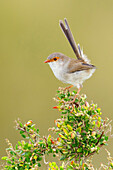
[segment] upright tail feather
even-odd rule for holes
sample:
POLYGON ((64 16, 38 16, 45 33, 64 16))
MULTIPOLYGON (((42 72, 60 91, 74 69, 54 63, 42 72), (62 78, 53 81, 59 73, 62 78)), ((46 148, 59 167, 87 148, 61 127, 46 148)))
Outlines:
POLYGON ((69 42, 75 54, 78 59, 79 60, 83 60, 82 55, 81 57, 80 51, 77 46, 76 44, 73 36, 68 23, 66 17, 64 20, 65 21, 65 25, 64 25, 63 21, 60 20, 59 23, 61 28, 69 42))

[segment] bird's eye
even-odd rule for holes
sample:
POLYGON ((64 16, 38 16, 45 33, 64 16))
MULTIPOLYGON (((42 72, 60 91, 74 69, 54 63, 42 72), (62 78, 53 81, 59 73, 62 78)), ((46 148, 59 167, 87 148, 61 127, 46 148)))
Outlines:
POLYGON ((55 61, 58 59, 55 57, 54 60, 55 61))

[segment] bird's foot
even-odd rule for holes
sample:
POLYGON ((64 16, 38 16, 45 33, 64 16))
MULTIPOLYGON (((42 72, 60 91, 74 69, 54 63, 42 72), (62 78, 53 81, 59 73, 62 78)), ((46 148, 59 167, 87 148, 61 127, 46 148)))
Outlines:
POLYGON ((75 96, 74 95, 74 99, 72 101, 66 102, 69 104, 73 104, 75 101, 81 89, 82 88, 79 88, 75 96))
POLYGON ((69 86, 64 88, 64 91, 68 90, 72 87, 74 86, 72 85, 69 86))

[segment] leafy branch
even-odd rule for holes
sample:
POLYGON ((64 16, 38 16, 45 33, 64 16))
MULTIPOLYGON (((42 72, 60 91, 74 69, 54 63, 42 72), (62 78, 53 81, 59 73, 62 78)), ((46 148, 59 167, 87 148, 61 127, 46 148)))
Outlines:
MULTIPOLYGON (((94 103, 89 104, 86 99, 86 95, 77 95, 76 99, 74 103, 71 102, 76 94, 76 91, 71 92, 71 91, 67 89, 59 88, 57 92, 56 98, 53 99, 57 102, 57 106, 52 107, 57 110, 61 113, 61 117, 55 121, 55 126, 47 130, 51 131, 56 134, 56 138, 50 135, 41 137, 39 133, 39 130, 31 120, 24 124, 22 124, 20 120, 15 121, 16 125, 16 128, 19 132, 23 139, 17 143, 15 147, 13 147, 9 140, 6 140, 8 144, 8 148, 6 150, 7 156, 1 158, 7 162, 1 166, 4 169, 12 170, 13 169, 25 170, 32 169, 38 169, 41 167, 42 161, 46 164, 48 170, 70 170, 79 169, 83 170, 94 169, 92 162, 92 158, 94 154, 99 153, 100 149, 105 145, 107 145, 108 138, 112 137, 111 131, 112 129, 111 122, 107 117, 105 120, 101 117, 102 113, 100 108, 94 103), (51 154, 62 163, 59 168, 55 162, 46 162, 46 157, 51 154)), ((100 169, 106 167, 113 169, 113 160, 108 151, 107 150, 108 156, 108 164, 106 165, 101 164, 100 169)))

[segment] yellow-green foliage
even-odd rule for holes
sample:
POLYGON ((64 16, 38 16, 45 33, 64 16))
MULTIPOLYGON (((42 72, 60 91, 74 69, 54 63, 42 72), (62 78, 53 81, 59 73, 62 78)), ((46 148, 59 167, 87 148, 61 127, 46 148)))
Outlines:
MULTIPOLYGON (((21 170, 26 169, 24 170, 33 169, 40 169, 41 164, 43 159, 45 164, 47 164, 49 170, 67 170, 80 169, 87 170, 93 167, 90 157, 99 152, 100 148, 105 145, 106 145, 108 140, 108 136, 111 136, 111 127, 109 119, 102 119, 101 115, 102 115, 101 109, 97 105, 93 103, 89 104, 86 99, 86 95, 77 95, 76 99, 73 104, 73 99, 76 94, 76 91, 70 92, 72 91, 64 89, 60 87, 57 92, 57 96, 55 100, 57 102, 57 106, 52 107, 57 110, 61 113, 61 117, 55 121, 55 126, 48 129, 56 134, 56 138, 50 135, 41 137, 39 134, 39 129, 37 129, 31 120, 24 124, 22 124, 20 120, 16 121, 16 126, 19 131, 21 136, 22 136, 23 140, 19 141, 14 148, 11 143, 7 140, 8 145, 7 152, 7 156, 1 158, 6 161, 5 166, 4 164, 3 169, 9 169, 7 170, 17 169, 21 170), (50 162, 46 163, 45 158, 48 154, 52 154, 57 159, 62 162, 62 166, 58 167, 55 162, 50 162)), ((112 159, 110 159, 108 167, 111 168, 113 167, 112 159)))

